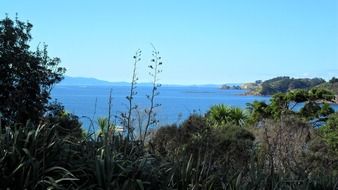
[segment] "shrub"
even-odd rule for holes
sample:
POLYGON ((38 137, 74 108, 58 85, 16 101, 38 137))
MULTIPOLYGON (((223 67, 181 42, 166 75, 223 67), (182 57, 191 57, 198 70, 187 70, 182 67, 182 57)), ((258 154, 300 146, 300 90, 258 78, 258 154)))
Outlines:
POLYGON ((60 137, 65 138, 72 138, 79 139, 83 136, 82 124, 79 120, 79 119, 76 115, 66 112, 63 106, 59 103, 56 102, 51 104, 48 108, 49 110, 47 113, 44 117, 44 121, 51 124, 51 125, 55 124, 56 131, 60 137))
POLYGON ((323 140, 329 145, 332 150, 338 153, 338 113, 337 113, 330 115, 327 121, 325 126, 324 126, 319 129, 323 137, 323 140))
POLYGON ((211 125, 217 126, 221 126, 226 124, 228 123, 232 123, 239 126, 244 126, 245 123, 248 118, 247 114, 242 110, 240 108, 230 107, 220 104, 221 105, 216 105, 211 107, 207 114, 207 118, 211 125))
POLYGON ((176 189, 221 189, 223 184, 228 184, 238 172, 246 169, 253 153, 254 141, 255 137, 250 132, 245 129, 230 123, 220 128, 216 128, 208 125, 204 116, 192 115, 178 127, 174 125, 170 126, 165 126, 157 130, 152 139, 151 144, 155 151, 163 160, 167 160, 168 177, 167 182, 170 187, 176 189))
POLYGON ((7 127, 6 132, 1 134, 0 139, 0 145, 1 149, 0 156, 0 189, 46 189, 48 188, 57 189, 69 188, 74 187, 71 182, 78 179, 64 167, 64 163, 68 161, 63 159, 63 150, 65 142, 56 136, 55 130, 55 126, 49 126, 46 124, 41 124, 36 127, 30 122, 28 122, 24 128, 17 128, 17 126, 7 127))

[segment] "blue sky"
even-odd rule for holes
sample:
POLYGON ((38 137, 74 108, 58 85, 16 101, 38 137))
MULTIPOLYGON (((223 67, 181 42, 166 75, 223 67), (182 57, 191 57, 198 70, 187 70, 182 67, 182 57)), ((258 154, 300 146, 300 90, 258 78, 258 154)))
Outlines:
POLYGON ((160 77, 162 84, 215 84, 253 81, 259 79, 268 79, 276 76, 309 77, 321 77, 328 79, 334 76, 338 76, 338 0, 232 0, 206 1, 192 0, 188 1, 174 0, 161 1, 157 0, 120 1, 104 0, 97 1, 81 0, 34 1, 0 0, 0 13, 4 17, 7 12, 13 19, 18 12, 20 20, 29 20, 34 26, 32 33, 34 39, 31 44, 35 48, 39 42, 47 42, 51 56, 61 58, 63 66, 67 68, 67 75, 72 76, 92 77, 112 81, 129 81, 131 77, 132 65, 132 57, 135 51, 140 48, 143 52, 142 61, 138 67, 138 74, 141 82, 151 81, 146 67, 149 63, 152 48, 150 44, 154 44, 164 59, 163 72, 160 77))

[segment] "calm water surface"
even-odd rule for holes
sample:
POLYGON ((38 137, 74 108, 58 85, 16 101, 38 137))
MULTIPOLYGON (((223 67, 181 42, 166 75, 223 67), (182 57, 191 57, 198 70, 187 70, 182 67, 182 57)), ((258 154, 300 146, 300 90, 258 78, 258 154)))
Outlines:
MULTIPOLYGON (((204 114, 212 105, 219 104, 224 104, 236 107, 245 108, 246 104, 256 100, 261 101, 267 101, 271 98, 260 96, 241 96, 246 91, 242 90, 222 90, 215 87, 181 86, 177 87, 171 86, 164 86, 159 88, 160 95, 156 97, 155 102, 162 105, 156 109, 157 114, 161 124, 179 123, 188 117, 192 113, 204 114)), ((107 117, 109 108, 108 103, 110 90, 112 90, 112 116, 118 116, 123 112, 127 111, 127 102, 126 97, 130 88, 126 86, 56 86, 52 92, 52 97, 63 103, 67 111, 75 114, 81 117, 85 116, 90 118, 107 117)), ((151 93, 151 87, 138 86, 137 91, 138 93, 135 98, 135 102, 139 107, 140 113, 143 114, 143 110, 149 107, 150 103, 146 96, 146 95, 151 93)), ((89 120, 82 118, 82 121, 85 128, 89 126, 89 120)))

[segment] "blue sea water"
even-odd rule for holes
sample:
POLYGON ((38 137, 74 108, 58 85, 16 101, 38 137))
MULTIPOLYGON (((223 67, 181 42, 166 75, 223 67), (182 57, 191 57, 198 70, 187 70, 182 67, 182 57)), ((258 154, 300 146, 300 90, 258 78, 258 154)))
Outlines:
MULTIPOLYGON (((163 86, 159 88, 160 94, 155 97, 155 103, 162 104, 155 109, 160 125, 176 123, 180 123, 192 113, 203 114, 207 112, 210 107, 216 104, 225 104, 231 106, 242 108, 246 108, 246 104, 256 100, 261 101, 269 101, 270 97, 258 96, 242 96, 246 92, 243 90, 223 90, 216 87, 192 86, 163 86)), ((113 120, 118 123, 117 117, 123 112, 127 112, 128 108, 127 106, 128 102, 126 98, 130 90, 129 86, 60 86, 55 87, 52 92, 52 98, 56 99, 64 105, 67 111, 72 113, 80 117, 84 127, 85 128, 89 127, 90 121, 84 117, 92 118, 95 122, 97 117, 107 117, 109 109, 109 99, 110 89, 112 92, 112 104, 111 111, 113 120)), ((135 97, 134 101, 140 111, 141 115, 144 114, 144 109, 149 107, 150 103, 146 96, 151 93, 151 87, 147 86, 138 86, 136 90, 138 93, 135 97)), ((337 111, 337 106, 334 107, 337 111)))

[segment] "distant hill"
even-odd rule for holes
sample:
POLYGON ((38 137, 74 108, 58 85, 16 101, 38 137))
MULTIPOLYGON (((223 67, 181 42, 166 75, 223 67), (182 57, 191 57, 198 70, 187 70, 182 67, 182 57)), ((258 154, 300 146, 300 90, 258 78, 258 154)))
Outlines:
POLYGON ((290 90, 299 89, 309 89, 325 83, 325 80, 320 78, 315 78, 311 79, 307 78, 300 78, 296 79, 285 76, 283 77, 278 77, 264 81, 259 85, 249 91, 248 94, 261 95, 273 95, 277 93, 284 93, 290 90))
POLYGON ((118 86, 127 86, 130 84, 127 82, 111 82, 97 79, 93 78, 79 77, 73 77, 65 76, 65 78, 57 85, 72 86, 107 86, 111 85, 118 86))
MULTIPOLYGON (((130 83, 128 82, 111 82, 94 78, 80 77, 75 77, 65 76, 65 78, 58 84, 56 85, 65 86, 130 86, 130 83)), ((216 88, 222 85, 217 84, 205 84, 199 85, 201 84, 192 85, 172 84, 162 84, 162 86, 178 87, 183 86, 187 86, 206 87, 211 87, 216 88)), ((138 85, 137 86, 147 87, 151 87, 153 83, 141 82, 136 84, 138 85)), ((228 85, 238 85, 240 84, 234 83, 235 84, 232 83, 228 85)))

